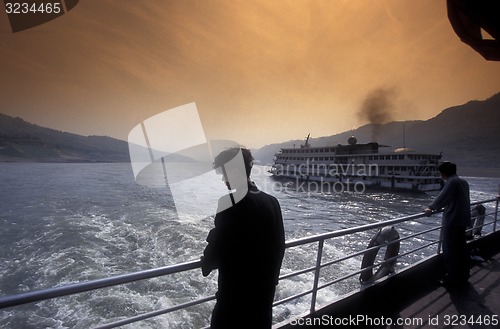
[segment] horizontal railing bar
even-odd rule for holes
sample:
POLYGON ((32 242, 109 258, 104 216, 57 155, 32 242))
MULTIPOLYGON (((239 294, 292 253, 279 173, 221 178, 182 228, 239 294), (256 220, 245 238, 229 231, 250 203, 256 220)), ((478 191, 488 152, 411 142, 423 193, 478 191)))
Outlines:
POLYGON ((388 259, 365 268, 356 271, 344 276, 324 284, 320 286, 318 286, 318 290, 325 288, 331 285, 336 283, 347 279, 356 275, 360 274, 366 270, 366 269, 370 269, 386 263, 398 258, 405 256, 415 251, 426 248, 430 246, 439 242, 438 240, 435 241, 427 244, 418 248, 416 248, 407 252, 388 259))
POLYGON ((418 238, 424 241, 434 241, 421 237, 420 236, 427 233, 439 230, 441 229, 441 226, 437 226, 439 227, 434 227, 423 231, 411 234, 411 235, 406 236, 393 241, 403 241, 408 240, 412 238, 418 238))
MULTIPOLYGON (((482 223, 484 224, 477 226, 471 227, 466 229, 466 232, 472 232, 477 229, 480 228, 484 228, 485 226, 492 225, 496 222, 494 220, 492 221, 486 221, 482 223)), ((489 215, 485 215, 485 217, 488 216, 490 216, 489 215)), ((489 214, 492 215, 495 213, 491 213, 493 214, 489 214)))
POLYGON ((341 277, 334 280, 330 282, 324 284, 320 286, 318 286, 318 290, 325 288, 331 285, 336 283, 347 279, 354 276, 361 274, 367 268, 364 268, 364 269, 353 272, 341 277))
MULTIPOLYGON (((317 242, 320 240, 324 240, 349 234, 362 232, 368 230, 382 227, 407 221, 422 218, 427 216, 423 213, 400 217, 387 221, 367 224, 351 228, 343 229, 332 232, 330 232, 309 237, 292 240, 286 243, 286 247, 293 247, 308 243, 317 242)), ((481 201, 477 201, 470 204, 473 205, 482 204, 492 202, 497 200, 499 198, 494 198, 481 201)), ((443 210, 434 211, 433 214, 443 212, 443 210)))
MULTIPOLYGON (((394 240, 390 242, 380 245, 368 248, 352 254, 350 254, 344 257, 327 262, 321 264, 321 268, 329 266, 334 264, 363 254, 369 251, 373 250, 377 248, 381 248, 399 241, 403 241, 416 236, 436 230, 440 229, 440 227, 436 227, 417 233, 413 234, 409 236, 394 240)), ((285 275, 279 277, 279 280, 281 280, 300 275, 309 272, 314 271, 317 267, 310 267, 305 269, 289 273, 285 275)))
POLYGON ((473 219, 475 218, 479 218, 480 216, 484 216, 484 218, 493 217, 494 217, 495 213, 496 212, 491 212, 489 213, 485 213, 484 215, 480 215, 472 217, 473 219))
POLYGON ((407 236, 394 240, 384 244, 375 246, 365 249, 362 250, 334 260, 326 262, 321 265, 321 267, 326 267, 343 261, 351 258, 365 254, 367 252, 375 249, 384 247, 394 243, 399 242, 410 239, 411 238, 440 229, 442 227, 435 227, 430 229, 429 229, 407 236))
POLYGON ((287 248, 291 247, 295 247, 304 244, 316 242, 332 238, 350 234, 357 233, 369 230, 383 227, 388 226, 406 221, 413 220, 424 217, 426 215, 422 213, 423 214, 416 214, 398 218, 386 221, 373 223, 335 231, 316 235, 314 236, 292 240, 286 243, 287 248))
POLYGON ((109 329, 114 328, 128 324, 143 320, 157 316, 166 314, 177 310, 186 308, 207 302, 215 300, 215 294, 214 296, 206 297, 202 298, 192 301, 180 304, 170 308, 145 313, 135 316, 114 322, 110 323, 94 328, 95 329, 109 329))
POLYGON ((419 236, 423 234, 428 233, 434 231, 440 230, 441 228, 441 226, 436 226, 438 227, 433 227, 429 229, 416 233, 411 234, 403 237, 398 240, 402 241, 419 236))
MULTIPOLYGON (((484 228, 485 226, 492 225, 496 222, 493 221, 489 221, 491 222, 484 222, 482 225, 478 226, 479 227, 484 228)), ((477 228, 477 227, 473 227, 475 228, 471 228, 473 229, 477 228)))
POLYGON ((164 267, 126 274, 84 282, 78 283, 52 288, 22 293, 10 296, 0 297, 0 309, 24 304, 74 294, 99 289, 132 282, 176 273, 199 268, 201 265, 201 261, 197 260, 164 267))
MULTIPOLYGON (((351 258, 361 255, 369 251, 374 249, 379 248, 401 241, 426 233, 440 229, 440 227, 436 227, 417 233, 413 234, 408 237, 404 237, 387 243, 379 246, 375 246, 361 251, 326 263, 321 264, 321 268, 327 267, 339 262, 351 258)), ((318 287, 318 290, 356 275, 359 274, 367 269, 374 268, 392 260, 410 253, 427 247, 434 244, 438 243, 438 241, 434 241, 419 248, 414 249, 404 254, 402 254, 384 261, 362 269, 357 271, 353 273, 337 279, 330 283, 325 286, 318 287)), ((306 269, 290 273, 281 277, 280 276, 280 280, 313 271, 316 267, 311 267, 306 269)), ((292 296, 287 299, 294 299, 304 296, 299 294, 301 296, 297 297, 292 296)), ((307 292, 311 293, 312 291, 307 292)))
POLYGON ((381 245, 376 245, 372 247, 364 249, 360 251, 341 258, 326 262, 321 264, 321 268, 333 265, 333 264, 338 263, 342 261, 362 255, 370 251, 390 245, 400 241, 402 241, 402 239, 397 239, 381 245))
POLYGON ((414 252, 428 247, 435 244, 439 243, 440 240, 436 240, 428 243, 419 247, 397 255, 387 259, 384 259, 384 260, 369 267, 366 267, 362 269, 364 270, 368 268, 373 268, 386 263, 392 262, 393 260, 397 260, 397 259, 410 254, 414 252))
POLYGON ((397 259, 410 254, 416 251, 423 249, 440 242, 440 240, 436 240, 428 243, 419 247, 413 249, 401 254, 399 254, 390 258, 386 259, 382 261, 366 267, 360 270, 360 273, 367 269, 372 269, 379 266, 397 259))
POLYGON ((314 271, 317 268, 313 267, 311 267, 301 270, 289 273, 279 277, 279 280, 288 279, 288 278, 296 276, 307 273, 308 272, 314 271))
MULTIPOLYGON (((440 229, 440 227, 436 227, 430 229, 401 238, 382 245, 371 247, 352 254, 350 254, 344 257, 327 262, 321 264, 321 268, 326 267, 345 260, 358 256, 362 255, 368 251, 373 250, 380 247, 380 248, 399 241, 403 241, 419 235, 423 234, 440 229)), ((305 269, 289 273, 280 277, 279 280, 281 280, 300 275, 305 273, 314 271, 317 267, 310 267, 305 269)))
MULTIPOLYGON (((413 249, 405 253, 391 258, 383 261, 384 262, 377 263, 373 265, 359 270, 344 276, 336 279, 328 283, 318 286, 317 290, 325 288, 331 285, 357 275, 360 274, 367 269, 373 268, 381 265, 403 256, 407 255, 415 251, 426 248, 430 246, 439 242, 438 240, 432 242, 422 246, 418 248, 413 249)), ((287 302, 304 296, 308 294, 312 293, 312 289, 302 293, 288 297, 273 304, 273 306, 279 305, 287 302)), ((326 266, 328 265, 323 265, 326 266)))
POLYGON ((356 253, 350 255, 350 257, 344 257, 330 261, 323 263, 322 262, 321 268, 333 265, 334 264, 339 263, 343 261, 354 257, 359 256, 365 253, 366 251, 367 250, 363 250, 356 253))
POLYGON ((482 204, 488 203, 496 201, 500 198, 500 196, 496 196, 498 197, 493 198, 480 201, 471 202, 470 205, 472 206, 482 204))
POLYGON ((397 256, 399 257, 399 258, 410 254, 414 252, 428 247, 439 243, 441 241, 439 240, 435 240, 426 244, 414 249, 408 251, 397 256))
POLYGON ((304 292, 294 295, 288 297, 281 300, 277 301, 273 303, 273 307, 279 305, 283 304, 292 300, 297 299, 304 296, 312 293, 313 291, 313 289, 309 289, 304 292))
MULTIPOLYGON (((369 224, 350 229, 345 229, 327 233, 322 235, 318 235, 308 238, 304 238, 291 241, 287 244, 287 247, 298 246, 297 242, 308 239, 308 243, 316 242, 320 240, 324 240, 349 234, 354 233, 358 233, 367 230, 383 227, 409 220, 425 217, 425 214, 416 214, 378 223, 369 224), (341 232, 343 234, 336 234, 341 232)), ((377 248, 386 246, 392 243, 405 240, 433 231, 441 229, 441 227, 436 227, 421 232, 415 233, 409 236, 395 240, 385 244, 372 247, 350 255, 322 264, 321 267, 325 267, 344 260, 366 253, 366 252, 377 248)), ((495 198, 471 203, 471 206, 481 204, 492 202, 498 200, 495 198)), ((494 213, 484 215, 486 216, 496 214, 494 213)), ((443 212, 442 210, 434 212, 435 213, 443 212)), ((483 227, 490 223, 482 224, 483 227)), ((433 241, 430 245, 437 243, 433 241)), ((418 248, 413 251, 419 250, 421 248, 418 248)), ((480 216, 476 216, 475 218, 480 216)))

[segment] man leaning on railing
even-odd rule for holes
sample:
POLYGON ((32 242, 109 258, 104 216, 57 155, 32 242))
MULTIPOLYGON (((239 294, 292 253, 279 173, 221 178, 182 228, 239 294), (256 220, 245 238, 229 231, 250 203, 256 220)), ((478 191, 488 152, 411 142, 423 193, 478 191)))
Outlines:
POLYGON ((442 237, 443 257, 445 265, 446 274, 443 280, 445 285, 450 288, 455 288, 467 285, 469 277, 469 257, 465 234, 466 228, 471 226, 470 199, 469 184, 463 179, 457 176, 457 168, 455 164, 450 162, 444 162, 437 167, 440 173, 445 182, 443 189, 433 202, 424 211, 428 217, 435 211, 444 207, 442 225, 442 237))
POLYGON ((272 305, 285 248, 284 228, 280 206, 276 198, 259 190, 249 178, 253 159, 250 151, 244 148, 233 148, 222 152, 215 159, 214 166, 222 175, 224 181, 231 193, 219 200, 218 209, 215 218, 215 226, 209 233, 207 239, 208 243, 202 258, 202 275, 207 276, 213 269, 218 269, 218 290, 216 294, 217 301, 212 314, 211 329, 228 328, 247 328, 270 329, 272 324, 272 305), (241 156, 243 161, 237 161, 241 156))

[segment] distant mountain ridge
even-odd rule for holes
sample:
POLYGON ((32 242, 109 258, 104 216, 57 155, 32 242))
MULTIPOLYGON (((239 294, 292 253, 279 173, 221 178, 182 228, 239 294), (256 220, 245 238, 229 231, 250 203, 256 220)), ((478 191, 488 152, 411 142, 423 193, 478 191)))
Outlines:
MULTIPOLYGON (((374 141, 374 127, 377 132, 375 142, 395 148, 404 146, 421 151, 436 153, 443 152, 443 159, 456 162, 459 166, 489 168, 500 168, 500 93, 482 101, 473 101, 446 109, 433 118, 425 120, 390 122, 379 125, 367 124, 356 129, 329 136, 310 139, 310 143, 315 146, 346 144, 349 137, 354 135, 360 144, 374 141), (403 141, 403 127, 405 137, 403 141)), ((0 113, 0 162, 11 161, 40 162, 130 162, 128 142, 104 136, 84 136, 43 127, 0 113)), ((285 142, 268 145, 253 151, 253 156, 263 164, 271 164, 275 153, 284 147, 299 147, 305 140, 293 140, 285 142)), ((304 135, 311 133, 314 137, 314 132, 305 127, 304 135)))
POLYGON ((130 162, 127 142, 104 136, 84 136, 43 127, 27 122, 20 118, 16 118, 0 113, 0 161, 31 162, 130 162))
MULTIPOLYGON (((395 148, 405 146, 420 151, 436 153, 443 152, 443 160, 455 161, 459 166, 489 168, 500 168, 500 92, 483 101, 474 100, 458 106, 454 106, 446 109, 433 118, 423 121, 388 122, 377 126, 377 138, 373 141, 374 124, 367 124, 356 129, 325 137, 311 138, 310 143, 314 146, 322 146, 342 144, 346 144, 349 137, 354 136, 358 139, 358 143, 365 143, 374 141, 395 148)), ((254 151, 254 157, 264 164, 272 163, 273 155, 283 147, 299 147, 305 140, 294 140, 286 142, 268 145, 254 151)), ((305 127, 305 134, 310 132, 313 136, 315 131, 310 131, 305 127)))

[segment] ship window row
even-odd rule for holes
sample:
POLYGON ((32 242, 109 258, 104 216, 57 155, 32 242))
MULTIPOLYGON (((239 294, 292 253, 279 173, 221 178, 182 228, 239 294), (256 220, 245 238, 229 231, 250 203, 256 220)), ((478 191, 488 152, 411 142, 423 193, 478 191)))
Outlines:
MULTIPOLYGON (((346 164, 301 164, 297 165, 293 164, 282 164, 288 168, 298 168, 296 167, 303 168, 324 169, 331 169, 348 168, 352 169, 353 168, 368 168, 372 167, 374 168, 378 166, 375 164, 368 165, 360 164, 352 164, 354 165, 346 164)), ((405 168, 407 167, 403 167, 401 168, 405 168)))
POLYGON ((409 154, 408 157, 411 160, 438 160, 440 159, 440 155, 417 155, 409 154))
POLYGON ((305 161, 309 160, 312 161, 326 161, 330 160, 332 161, 336 158, 334 157, 279 157, 278 155, 278 159, 284 160, 288 160, 305 161))
MULTIPOLYGON (((414 154, 408 154, 404 155, 400 154, 398 155, 377 155, 369 156, 370 160, 401 160, 405 159, 405 155, 409 160, 439 160, 440 156, 438 155, 414 154)), ((313 149, 303 148, 301 149, 285 149, 281 150, 282 154, 291 153, 305 153, 309 154, 313 153, 317 153, 336 152, 335 148, 323 148, 313 149)), ((300 157, 295 157, 297 158, 290 157, 290 159, 295 160, 303 160, 306 158, 300 157)), ((324 160, 333 160, 333 157, 325 157, 324 160)), ((323 160, 323 158, 314 158, 319 159, 323 160)))
POLYGON ((299 148, 295 149, 284 149, 283 148, 282 153, 318 153, 335 152, 335 148, 319 148, 315 149, 305 148, 299 148))
MULTIPOLYGON (((370 155, 369 160, 403 160, 405 159, 405 155, 399 155, 379 155, 371 156, 370 155)), ((406 155, 407 159, 412 160, 437 160, 441 157, 440 156, 434 155, 423 155, 419 154, 419 155, 407 154, 409 155, 406 155)))
POLYGON ((349 161, 347 160, 354 161, 361 161, 366 158, 363 156, 342 156, 320 157, 294 157, 284 156, 278 155, 276 158, 277 160, 288 161, 288 160, 293 161, 334 161, 338 163, 346 163, 349 161))
POLYGON ((432 166, 387 166, 383 166, 379 168, 383 169, 382 170, 386 169, 390 171, 394 170, 397 171, 411 171, 418 172, 419 170, 422 171, 436 171, 436 167, 432 166))
MULTIPOLYGON (((337 156, 337 157, 331 156, 333 157, 287 157, 278 155, 276 159, 284 160, 307 161, 305 160, 316 161, 328 161, 341 160, 342 158, 337 156)), ((369 160, 375 160, 373 161, 382 160, 405 160, 405 155, 377 155, 375 156, 369 156, 369 160)), ((438 160, 440 156, 430 155, 406 155, 408 159, 411 160, 438 160)), ((350 157, 351 160, 362 160, 364 157, 350 157)))
MULTIPOLYGON (((436 166, 380 166, 380 170, 399 171, 412 171, 416 172, 421 171, 436 171, 436 166)), ((335 164, 325 165, 327 164, 304 164, 300 165, 301 168, 322 169, 337 169, 340 167, 335 164)), ((351 167, 351 165, 345 164, 339 168, 356 168, 356 167, 363 168, 377 167, 376 164, 367 165, 370 167, 366 167, 362 164, 354 165, 355 167, 351 167)), ((297 168, 292 164, 290 165, 286 165, 286 168, 297 168)))
POLYGON ((371 156, 370 155, 369 160, 402 160, 404 159, 404 155, 378 155, 376 156, 371 156))

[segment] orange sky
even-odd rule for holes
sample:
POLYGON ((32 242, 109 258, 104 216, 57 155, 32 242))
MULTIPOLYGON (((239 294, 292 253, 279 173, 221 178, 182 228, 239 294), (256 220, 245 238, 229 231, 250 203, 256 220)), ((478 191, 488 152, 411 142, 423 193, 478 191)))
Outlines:
POLYGON ((444 0, 405 1, 401 0, 356 1, 350 0, 218 0, 181 1, 151 0, 83 0, 71 11, 58 19, 22 32, 11 33, 6 14, 0 14, 0 111, 44 126, 85 135, 107 135, 126 140, 129 131, 143 120, 179 105, 196 102, 207 139, 231 139, 250 147, 304 137, 309 133, 314 137, 334 134, 366 124, 366 120, 357 115, 366 97, 374 90, 390 90, 393 120, 429 119, 445 108, 475 99, 484 99, 500 91, 500 62, 488 62, 457 38, 448 22, 444 0))

